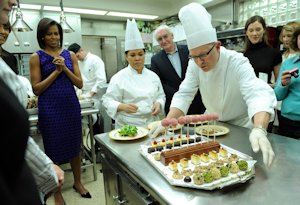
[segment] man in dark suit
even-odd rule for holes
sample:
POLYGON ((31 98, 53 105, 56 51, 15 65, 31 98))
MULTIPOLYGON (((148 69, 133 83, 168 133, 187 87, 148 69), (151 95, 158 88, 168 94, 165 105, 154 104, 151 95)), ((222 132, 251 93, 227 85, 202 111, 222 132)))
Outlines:
MULTIPOLYGON (((176 45, 173 40, 174 38, 173 34, 169 27, 165 25, 160 25, 154 32, 155 37, 160 47, 163 49, 151 58, 151 70, 155 72, 160 78, 166 95, 165 114, 168 114, 173 95, 177 92, 181 83, 185 77, 189 59, 189 53, 188 49, 186 45, 176 45)), ((198 91, 189 109, 187 114, 200 114, 204 113, 205 109, 201 99, 200 92, 198 91)))

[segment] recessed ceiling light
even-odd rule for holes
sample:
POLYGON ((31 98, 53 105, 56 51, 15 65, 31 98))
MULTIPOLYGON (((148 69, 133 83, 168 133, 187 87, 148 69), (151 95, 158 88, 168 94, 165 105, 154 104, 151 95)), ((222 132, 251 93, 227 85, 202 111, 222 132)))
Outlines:
POLYGON ((27 9, 40 10, 41 9, 41 5, 27 4, 20 4, 20 8, 23 9, 27 9))
POLYGON ((105 15, 111 16, 126 17, 132 18, 143 19, 148 19, 153 20, 159 17, 157 16, 152 15, 136 14, 132 13, 116 12, 109 12, 105 15))

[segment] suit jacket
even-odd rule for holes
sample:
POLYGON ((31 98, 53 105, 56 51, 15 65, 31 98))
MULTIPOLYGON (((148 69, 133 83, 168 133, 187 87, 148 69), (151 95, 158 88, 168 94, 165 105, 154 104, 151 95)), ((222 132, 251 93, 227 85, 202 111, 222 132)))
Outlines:
MULTIPOLYGON (((186 45, 177 45, 178 50, 181 63, 181 69, 182 77, 178 76, 176 71, 169 59, 166 52, 162 50, 156 54, 151 58, 151 70, 155 72, 159 77, 162 83, 164 91, 166 95, 165 111, 166 115, 168 113, 172 98, 175 92, 177 92, 182 81, 184 80, 188 64, 189 59, 188 57, 189 53, 188 49, 186 45)), ((191 104, 187 114, 201 114, 205 112, 205 108, 202 102, 201 96, 199 90, 191 104)))
POLYGON ((0 161, 1 161, 0 174, 0 204, 13 205, 40 205, 41 203, 35 182, 31 172, 24 158, 29 132, 29 127, 28 114, 9 87, 5 83, 0 76, 0 110, 1 116, 0 120, 1 138, 0 161), (17 125, 17 129, 8 129, 11 124, 17 125))
POLYGON ((16 57, 11 53, 10 53, 2 48, 2 58, 11 69, 18 75, 19 73, 17 61, 16 57))

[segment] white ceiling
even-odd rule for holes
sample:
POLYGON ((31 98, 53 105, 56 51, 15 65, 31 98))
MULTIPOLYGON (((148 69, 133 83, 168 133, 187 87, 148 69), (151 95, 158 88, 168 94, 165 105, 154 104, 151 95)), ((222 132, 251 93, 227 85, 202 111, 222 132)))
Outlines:
MULTIPOLYGON (((171 16, 176 15, 181 7, 191 2, 198 2, 202 4, 206 7, 209 7, 214 5, 226 1, 224 0, 63 0, 63 6, 66 7, 76 8, 93 9, 133 13, 145 14, 152 15, 156 15, 160 17, 156 20, 161 20, 171 16)), ((37 4, 45 6, 60 6, 60 0, 50 0, 46 1, 36 0, 20 0, 20 4, 37 4)), ((82 18, 93 19, 110 20, 123 21, 127 18, 105 16, 87 15, 82 15, 81 14, 82 18)))

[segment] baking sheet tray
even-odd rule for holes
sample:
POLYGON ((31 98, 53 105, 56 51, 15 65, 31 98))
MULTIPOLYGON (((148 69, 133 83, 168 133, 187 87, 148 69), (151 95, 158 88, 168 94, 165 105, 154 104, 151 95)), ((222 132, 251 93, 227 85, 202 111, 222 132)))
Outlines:
MULTIPOLYGON (((221 147, 227 150, 229 154, 236 154, 240 160, 244 160, 248 162, 248 169, 245 171, 240 171, 235 174, 229 173, 228 177, 222 177, 209 183, 205 183, 201 185, 197 185, 193 183, 192 175, 191 178, 192 182, 187 183, 182 180, 184 179, 177 180, 172 177, 173 173, 170 169, 168 165, 166 166, 160 161, 155 160, 153 156, 154 152, 150 154, 148 153, 148 149, 151 145, 149 144, 139 146, 139 151, 146 160, 168 181, 171 185, 185 187, 200 189, 207 190, 221 189, 224 187, 240 183, 244 183, 255 176, 255 169, 254 164, 255 166, 256 161, 252 159, 252 157, 245 154, 225 145, 221 144, 220 143, 221 147)), ((193 170, 195 166, 191 162, 189 159, 189 169, 193 170)), ((209 163, 205 163, 201 162, 200 165, 207 165, 215 161, 212 160, 211 159, 209 163)), ((201 136, 203 141, 208 140, 205 136, 201 136)), ((181 171, 182 169, 178 162, 178 170, 181 171)), ((194 136, 190 136, 193 138, 194 136)), ((155 139, 158 140, 160 139, 155 139)))

